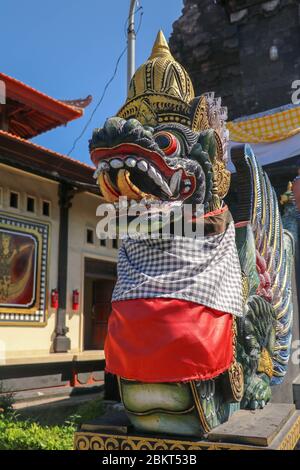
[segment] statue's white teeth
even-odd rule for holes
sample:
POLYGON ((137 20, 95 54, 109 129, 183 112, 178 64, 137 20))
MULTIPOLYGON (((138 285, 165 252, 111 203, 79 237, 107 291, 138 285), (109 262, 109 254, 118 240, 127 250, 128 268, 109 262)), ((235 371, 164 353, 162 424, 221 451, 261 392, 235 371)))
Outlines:
POLYGON ((123 161, 119 159, 113 159, 109 161, 110 165, 113 169, 119 169, 123 168, 124 164, 123 166, 123 161))
POLYGON ((148 173, 148 175, 154 182, 157 178, 157 176, 158 174, 153 166, 150 166, 147 175, 148 173))
POLYGON ((154 167, 150 165, 149 169, 147 173, 150 178, 156 183, 156 185, 160 187, 160 189, 170 197, 174 196, 173 195, 173 193, 165 180, 164 181, 161 175, 154 167))
POLYGON ((163 179, 160 173, 157 171, 152 167, 151 166, 148 172, 149 177, 159 186, 161 186, 163 183, 163 179))
POLYGON ((174 196, 173 195, 173 194, 170 188, 166 182, 164 180, 163 183, 161 187, 162 190, 170 197, 174 196))
POLYGON ((147 172, 148 168, 148 163, 146 161, 142 160, 137 163, 137 165, 138 169, 143 172, 147 172))
POLYGON ((182 170, 177 171, 171 178, 170 187, 161 174, 154 166, 150 165, 147 161, 143 160, 138 160, 133 156, 128 156, 125 160, 118 158, 112 158, 108 161, 101 161, 98 165, 98 167, 94 174, 94 178, 98 178, 103 172, 109 172, 110 169, 119 170, 126 168, 130 169, 137 168, 142 172, 147 174, 148 177, 170 198, 174 196, 174 193, 179 191, 180 183, 182 175, 182 170))
POLYGON ((178 193, 180 188, 180 184, 182 176, 183 171, 181 170, 180 170, 173 174, 173 175, 170 181, 170 189, 173 194, 178 193))
POLYGON ((161 187, 164 181, 160 173, 158 172, 157 171, 154 179, 154 180, 157 185, 161 187))
POLYGON ((134 168, 137 164, 137 162, 135 158, 131 157, 130 157, 126 159, 125 163, 128 168, 134 168))
POLYGON ((98 165, 98 166, 95 172, 94 173, 93 177, 96 179, 97 179, 101 172, 106 171, 108 171, 110 167, 108 163, 105 161, 101 161, 98 165))
POLYGON ((185 194, 189 192, 191 189, 191 187, 192 185, 190 180, 184 180, 184 184, 185 186, 183 190, 183 194, 184 192, 185 194))

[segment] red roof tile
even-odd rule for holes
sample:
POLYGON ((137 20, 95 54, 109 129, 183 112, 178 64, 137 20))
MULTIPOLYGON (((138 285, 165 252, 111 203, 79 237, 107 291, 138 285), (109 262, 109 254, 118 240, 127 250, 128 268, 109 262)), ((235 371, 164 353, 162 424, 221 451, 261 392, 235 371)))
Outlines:
POLYGON ((0 80, 5 83, 6 93, 6 104, 4 108, 2 107, 7 114, 8 131, 21 137, 26 139, 31 138, 41 133, 67 123, 82 116, 83 109, 63 102, 53 98, 27 85, 22 82, 3 73, 0 73, 0 80))

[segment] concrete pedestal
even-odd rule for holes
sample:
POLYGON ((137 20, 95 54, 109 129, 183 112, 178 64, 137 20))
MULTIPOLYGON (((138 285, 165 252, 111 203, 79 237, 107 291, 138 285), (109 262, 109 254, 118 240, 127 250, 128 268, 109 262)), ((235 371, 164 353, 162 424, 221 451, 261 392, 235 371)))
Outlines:
POLYGON ((296 410, 294 405, 286 404, 269 404, 262 410, 251 411, 243 410, 236 412, 228 422, 216 428, 199 440, 185 437, 155 436, 138 433, 132 429, 126 415, 123 411, 111 411, 99 419, 87 424, 83 424, 75 435, 75 450, 121 451, 126 450, 144 450, 148 451, 171 450, 182 450, 186 451, 199 450, 293 450, 300 438, 300 412, 296 410))

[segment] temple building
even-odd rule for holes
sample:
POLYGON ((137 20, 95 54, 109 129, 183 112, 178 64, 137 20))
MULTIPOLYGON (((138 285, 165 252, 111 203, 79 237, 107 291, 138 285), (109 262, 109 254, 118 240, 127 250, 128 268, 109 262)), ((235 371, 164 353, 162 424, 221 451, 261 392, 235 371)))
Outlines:
POLYGON ((21 391, 51 387, 70 386, 102 383, 104 362, 103 347, 110 310, 110 298, 116 275, 117 243, 97 239, 95 230, 97 223, 96 210, 101 200, 93 175, 93 167, 33 143, 31 139, 40 134, 79 118, 83 115, 83 109, 91 100, 61 101, 52 98, 5 74, 0 73, 2 96, 0 107, 0 381, 5 390, 21 391))

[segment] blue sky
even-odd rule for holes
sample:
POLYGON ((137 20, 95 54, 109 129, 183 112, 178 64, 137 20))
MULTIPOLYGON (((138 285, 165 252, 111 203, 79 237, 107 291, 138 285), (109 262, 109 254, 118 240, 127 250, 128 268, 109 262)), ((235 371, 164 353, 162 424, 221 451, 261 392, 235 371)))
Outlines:
MULTIPOLYGON (((84 97, 90 94, 95 98, 86 112, 84 117, 63 127, 53 130, 38 137, 33 141, 62 153, 67 153, 71 148, 75 138, 79 135, 93 108, 99 99, 106 83, 112 75, 117 58, 126 44, 124 28, 128 14, 129 0, 53 0, 49 1, 31 0, 16 0, 12 2, 2 2, 0 9, 1 22, 0 35, 1 52, 0 57, 1 71, 18 79, 58 99, 72 99, 84 97)), ((141 0, 144 12, 142 25, 137 40, 137 66, 144 62, 149 55, 158 30, 162 29, 168 39, 172 30, 172 24, 181 15, 183 0, 141 0)), ((110 87, 90 126, 71 156, 89 163, 88 144, 93 128, 101 126, 106 118, 115 114, 126 99, 126 54, 122 60, 115 80, 110 87)))

